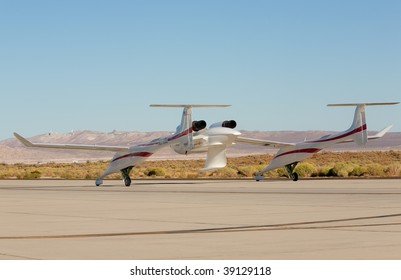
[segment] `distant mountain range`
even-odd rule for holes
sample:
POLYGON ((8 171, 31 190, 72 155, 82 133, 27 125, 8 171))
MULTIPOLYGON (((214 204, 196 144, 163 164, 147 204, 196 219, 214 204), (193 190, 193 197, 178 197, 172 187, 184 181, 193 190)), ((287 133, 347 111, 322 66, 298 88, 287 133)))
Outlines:
MULTIPOLYGON (((78 162, 90 160, 108 160, 113 156, 113 152, 83 151, 40 149, 26 148, 15 139, 12 138, 0 141, 0 162, 5 163, 29 163, 52 162, 78 162)), ((134 145, 138 143, 149 141, 156 138, 170 134, 171 133, 166 131, 146 132, 139 132, 135 131, 129 132, 121 131, 101 132, 85 130, 66 133, 51 133, 39 135, 29 138, 34 142, 62 143, 77 144, 130 145, 134 145)), ((308 139, 315 139, 334 132, 326 131, 241 131, 242 136, 270 140, 288 142, 298 142, 308 139)), ((364 147, 359 147, 352 143, 336 145, 329 149, 331 151, 374 150, 401 150, 401 132, 388 132, 382 139, 371 141, 364 147)), ((253 154, 269 153, 270 154, 274 153, 276 149, 243 144, 237 144, 227 149, 227 156, 232 157, 253 154)), ((154 155, 151 159, 171 159, 204 158, 205 154, 185 156, 177 154, 169 148, 164 148, 154 155)), ((371 132, 368 134, 373 134, 376 132, 371 132)))

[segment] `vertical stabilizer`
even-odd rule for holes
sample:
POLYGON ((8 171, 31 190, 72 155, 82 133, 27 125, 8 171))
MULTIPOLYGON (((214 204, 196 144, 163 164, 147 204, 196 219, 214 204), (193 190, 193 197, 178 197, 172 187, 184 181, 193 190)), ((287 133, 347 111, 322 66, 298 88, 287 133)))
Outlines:
POLYGON ((176 131, 177 134, 183 133, 187 133, 187 137, 183 137, 183 139, 182 144, 186 147, 187 151, 191 150, 193 148, 192 117, 192 107, 190 106, 185 106, 183 110, 181 122, 176 131))
POLYGON ((351 126, 347 131, 352 137, 354 141, 357 145, 365 145, 368 140, 367 132, 367 128, 365 112, 366 106, 379 105, 392 105, 399 104, 399 102, 385 102, 381 103, 356 103, 334 104, 328 104, 328 106, 356 106, 353 122, 351 126))
POLYGON ((185 107, 184 108, 182 114, 181 122, 176 131, 178 133, 185 131, 191 128, 192 126, 192 107, 188 106, 187 106, 185 107))
POLYGON ((358 145, 364 145, 366 144, 368 139, 367 132, 367 128, 365 112, 366 105, 365 104, 361 104, 356 106, 353 123, 350 128, 351 131, 356 132, 353 136, 354 140, 354 142, 358 145))
POLYGON ((188 152, 193 149, 193 131, 192 124, 193 126, 192 119, 192 108, 196 108, 219 107, 227 107, 231 105, 209 104, 152 104, 151 107, 164 107, 179 108, 183 108, 183 111, 180 125, 177 127, 176 132, 174 138, 178 140, 177 142, 178 148, 175 149, 177 152, 186 154, 188 152))

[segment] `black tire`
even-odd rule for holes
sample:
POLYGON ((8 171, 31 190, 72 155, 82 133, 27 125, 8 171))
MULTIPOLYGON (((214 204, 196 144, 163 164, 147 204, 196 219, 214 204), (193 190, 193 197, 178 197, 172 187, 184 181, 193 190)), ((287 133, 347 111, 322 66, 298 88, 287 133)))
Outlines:
POLYGON ((129 178, 125 178, 124 181, 126 187, 129 187, 131 184, 131 179, 129 178))
POLYGON ((297 181, 298 181, 299 177, 297 173, 295 172, 294 171, 292 179, 294 182, 297 181))

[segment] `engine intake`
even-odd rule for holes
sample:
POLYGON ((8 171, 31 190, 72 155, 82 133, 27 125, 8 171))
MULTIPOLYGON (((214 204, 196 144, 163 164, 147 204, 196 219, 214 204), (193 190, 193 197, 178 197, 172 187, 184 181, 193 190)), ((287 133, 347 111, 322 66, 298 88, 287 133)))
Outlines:
POLYGON ((193 121, 192 124, 192 130, 195 132, 199 131, 206 128, 207 124, 204 120, 199 120, 201 121, 193 121))
POLYGON ((227 120, 222 123, 222 127, 225 127, 233 129, 237 126, 237 124, 235 120, 227 120))
POLYGON ((227 120, 225 121, 224 121, 212 124, 210 127, 210 128, 217 127, 222 127, 234 129, 237 125, 236 121, 234 120, 227 120))

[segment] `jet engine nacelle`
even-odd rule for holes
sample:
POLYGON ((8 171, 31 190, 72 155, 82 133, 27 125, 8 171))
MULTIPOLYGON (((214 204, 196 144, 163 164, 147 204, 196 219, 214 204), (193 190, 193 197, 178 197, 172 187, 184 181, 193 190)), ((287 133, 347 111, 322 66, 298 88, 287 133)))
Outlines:
POLYGON ((197 132, 206 128, 207 124, 204 120, 199 120, 201 121, 193 121, 192 124, 192 131, 197 132))
POLYGON ((225 121, 224 121, 212 124, 210 127, 211 128, 218 127, 222 127, 234 129, 237 125, 236 121, 234 120, 227 120, 225 121))

